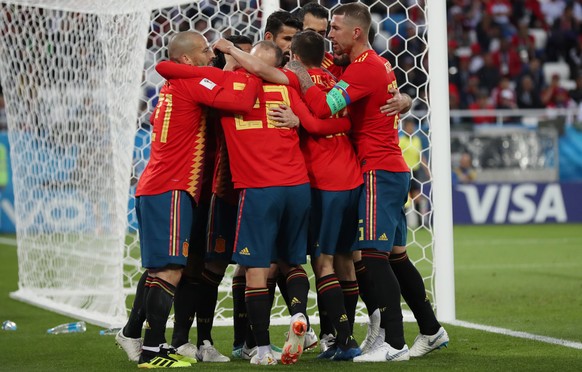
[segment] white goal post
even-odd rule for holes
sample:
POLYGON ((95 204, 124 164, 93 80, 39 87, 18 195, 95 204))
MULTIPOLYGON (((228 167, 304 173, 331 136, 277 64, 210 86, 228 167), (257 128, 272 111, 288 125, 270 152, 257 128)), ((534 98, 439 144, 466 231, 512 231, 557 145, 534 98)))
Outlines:
MULTIPOLYGON (((19 271, 18 289, 11 297, 102 326, 119 326, 125 322, 130 301, 141 272, 137 223, 133 209, 135 185, 149 158, 150 131, 149 118, 163 81, 154 69, 156 63, 165 59, 168 40, 175 32, 194 29, 204 33, 211 42, 219 37, 237 33, 259 40, 266 16, 280 7, 296 12, 305 1, 238 1, 125 0, 0 0, 0 80, 6 100, 14 185, 19 271)), ((420 179, 424 193, 412 202, 407 215, 413 223, 409 231, 409 254, 421 272, 440 320, 449 321, 455 319, 450 186, 450 164, 445 2, 408 0, 386 2, 361 1, 371 7, 375 33, 374 48, 394 65, 401 88, 414 98, 413 111, 405 116, 417 125, 416 133, 428 144, 423 153, 428 160, 432 178, 420 179)), ((230 324, 232 304, 230 293, 232 271, 230 267, 221 286, 215 324, 230 324)), ((272 313, 272 324, 284 324, 288 316, 284 302, 278 294, 272 313)), ((316 324, 315 286, 312 281, 309 310, 316 324)), ((367 319, 364 306, 360 303, 357 320, 367 319)), ((318 1, 335 7, 336 1, 318 1)))

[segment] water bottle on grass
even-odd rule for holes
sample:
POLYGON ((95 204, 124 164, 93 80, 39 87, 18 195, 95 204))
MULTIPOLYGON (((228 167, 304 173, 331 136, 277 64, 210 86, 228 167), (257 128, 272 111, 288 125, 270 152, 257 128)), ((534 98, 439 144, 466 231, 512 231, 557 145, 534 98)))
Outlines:
POLYGON ((83 321, 77 321, 79 322, 68 323, 59 325, 49 329, 47 331, 48 334, 56 334, 77 333, 81 333, 86 331, 86 323, 83 321))

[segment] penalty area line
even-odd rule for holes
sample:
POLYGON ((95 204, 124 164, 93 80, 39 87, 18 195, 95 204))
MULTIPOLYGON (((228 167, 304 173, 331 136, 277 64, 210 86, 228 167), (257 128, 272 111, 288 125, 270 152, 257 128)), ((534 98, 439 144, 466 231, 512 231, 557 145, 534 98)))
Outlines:
POLYGON ((497 327, 473 323, 459 320, 445 322, 447 323, 456 326, 478 330, 514 337, 538 341, 546 343, 559 345, 576 349, 582 349, 582 343, 545 336, 539 335, 497 327))

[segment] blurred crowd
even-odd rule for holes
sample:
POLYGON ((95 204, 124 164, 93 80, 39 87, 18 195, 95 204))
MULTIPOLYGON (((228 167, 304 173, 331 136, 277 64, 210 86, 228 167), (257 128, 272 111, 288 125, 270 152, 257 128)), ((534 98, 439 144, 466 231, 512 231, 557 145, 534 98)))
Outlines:
MULTIPOLYGON (((580 105, 582 101, 582 0, 447 0, 450 109, 515 109, 572 108, 580 105)), ((162 82, 153 69, 154 62, 165 58, 165 47, 172 31, 195 29, 203 33, 210 41, 235 33, 241 33, 259 39, 261 26, 261 13, 257 8, 256 0, 236 2, 206 0, 169 9, 161 9, 153 11, 148 44, 142 113, 151 112, 157 90, 162 82)), ((427 72, 425 0, 362 0, 372 10, 374 30, 371 35, 374 48, 393 64, 401 90, 413 97, 416 112, 426 109, 427 72)), ((281 8, 294 12, 309 1, 301 0, 280 0, 281 8)), ((495 123, 496 117, 478 116, 471 119, 474 124, 495 123)), ((0 127, 5 127, 4 103, 0 87, 0 127)), ((320 0, 321 5, 332 8, 341 1, 335 0, 320 0)), ((505 118, 510 122, 515 118, 505 118)))
MULTIPOLYGON (((582 0, 479 0, 448 0, 448 51, 450 86, 450 105, 452 109, 515 109, 574 108, 582 102, 582 0)), ((494 117, 474 117, 474 123, 479 124, 496 122, 494 117)))

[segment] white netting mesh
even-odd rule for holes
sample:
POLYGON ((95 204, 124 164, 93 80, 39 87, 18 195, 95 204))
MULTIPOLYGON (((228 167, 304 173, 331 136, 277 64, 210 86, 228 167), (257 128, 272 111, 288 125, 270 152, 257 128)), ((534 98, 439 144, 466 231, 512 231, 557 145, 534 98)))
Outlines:
MULTIPOLYGON (((7 114, 12 155, 19 266, 19 290, 15 297, 102 322, 125 318, 125 299, 123 293, 123 250, 127 221, 127 193, 131 171, 132 148, 136 121, 149 12, 137 11, 115 14, 110 11, 115 1, 104 2, 87 9, 81 1, 78 11, 47 9, 33 6, 2 3, 0 15, 0 74, 7 103, 7 114), (108 11, 99 14, 85 12, 98 7, 108 11)), ((139 1, 135 0, 126 2, 136 10, 139 1)))
MULTIPOLYGON (((155 63, 166 58, 168 39, 174 32, 195 29, 205 34, 209 41, 232 34, 241 34, 260 40, 263 14, 255 1, 199 1, 181 5, 179 0, 139 1, 48 0, 44 1, 20 0, 2 4, 0 16, 0 74, 6 98, 14 168, 20 268, 19 293, 34 292, 29 296, 56 303, 62 312, 71 307, 71 313, 84 314, 90 320, 118 325, 125 316, 125 296, 133 293, 140 276, 139 243, 135 214, 133 209, 135 185, 149 158, 150 130, 149 118, 163 81, 154 69, 155 63), (134 105, 140 92, 137 134, 134 105), (131 187, 127 212, 127 187, 131 187), (142 59, 145 52, 145 65, 142 71, 142 59), (140 89, 138 80, 144 72, 140 89), (152 6, 173 5, 157 9, 152 6), (142 26, 149 24, 148 32, 142 26)), ((420 0, 364 1, 372 11, 375 31, 374 48, 395 66, 400 89, 414 97, 414 106, 410 116, 416 126, 415 132, 423 141, 427 159, 429 144, 427 117, 426 28, 424 2, 420 0)), ((433 296, 432 232, 430 225, 431 198, 421 196, 423 208, 407 211, 416 217, 417 226, 410 230, 409 253, 424 276, 429 296, 433 296)), ((232 306, 230 291, 232 268, 229 269, 221 286, 216 324, 229 323, 232 306)), ((287 312, 284 301, 278 297, 272 312, 273 324, 285 321, 287 312)), ((289 0, 279 2, 283 9, 296 12, 306 1, 289 0)), ((316 312, 314 286, 312 281, 310 315, 316 312)), ((339 1, 318 1, 331 10, 339 1)), ((366 316, 362 305, 357 315, 366 316)), ((421 179, 425 188, 431 179, 421 179)))

